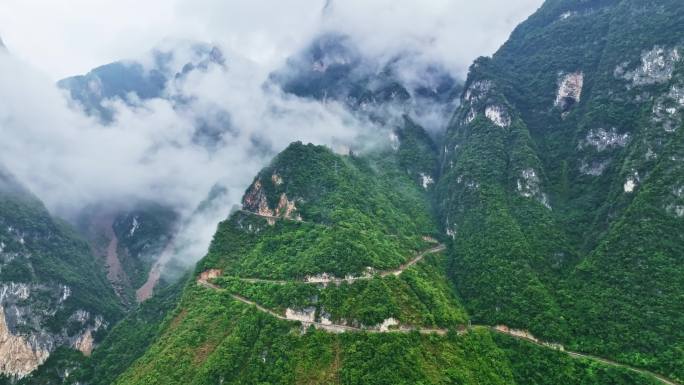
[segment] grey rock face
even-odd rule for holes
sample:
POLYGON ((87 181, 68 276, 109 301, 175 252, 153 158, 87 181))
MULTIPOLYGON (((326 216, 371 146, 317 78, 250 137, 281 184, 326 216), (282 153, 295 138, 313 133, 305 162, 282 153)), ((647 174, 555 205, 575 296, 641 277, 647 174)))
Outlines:
POLYGON ((642 54, 640 64, 630 70, 630 63, 626 62, 617 67, 615 71, 615 76, 626 80, 630 82, 632 86, 640 86, 664 83, 668 81, 672 78, 676 63, 682 59, 678 48, 667 49, 656 45, 654 48, 642 54))

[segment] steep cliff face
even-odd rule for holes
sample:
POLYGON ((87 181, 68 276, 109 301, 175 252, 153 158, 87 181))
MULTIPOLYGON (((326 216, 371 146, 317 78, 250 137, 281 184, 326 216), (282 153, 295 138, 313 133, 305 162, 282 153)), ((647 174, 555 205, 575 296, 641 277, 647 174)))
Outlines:
POLYGON ((443 227, 455 239, 455 282, 475 319, 532 329, 536 334, 567 342, 581 349, 608 355, 636 365, 644 365, 683 379, 681 321, 670 312, 681 307, 678 297, 684 290, 681 259, 683 244, 676 177, 681 176, 682 116, 681 90, 684 72, 681 55, 684 42, 684 7, 678 1, 547 1, 541 9, 515 30, 508 42, 491 58, 481 58, 472 66, 460 107, 448 130, 438 191, 443 227))
POLYGON ((68 346, 89 356, 93 350, 94 334, 109 327, 101 315, 92 315, 86 310, 78 309, 65 320, 63 325, 55 325, 57 313, 67 310, 64 304, 72 294, 68 285, 30 284, 9 282, 0 286, 0 331, 3 336, 0 348, 10 353, 3 355, 2 373, 20 377, 29 374, 47 359, 50 353, 60 346, 68 346))
POLYGON ((96 340, 120 314, 119 305, 104 276, 103 268, 90 253, 86 243, 78 238, 67 226, 51 218, 40 202, 5 172, 0 173, 0 350, 9 353, 0 355, 0 374, 21 377, 26 375, 46 360, 50 353, 60 346, 71 347, 89 355, 96 340))
POLYGON ((10 332, 5 319, 4 309, 0 309, 0 353, 3 358, 0 362, 0 372, 21 377, 27 375, 35 369, 47 359, 49 352, 31 344, 27 338, 14 335, 10 332))

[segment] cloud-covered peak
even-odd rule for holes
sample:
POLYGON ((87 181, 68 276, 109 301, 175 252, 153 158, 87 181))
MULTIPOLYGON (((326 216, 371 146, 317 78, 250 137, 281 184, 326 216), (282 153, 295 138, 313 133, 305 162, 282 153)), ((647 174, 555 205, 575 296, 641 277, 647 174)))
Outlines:
POLYGON ((300 51, 290 56, 283 67, 273 72, 270 79, 288 93, 325 102, 335 101, 344 105, 356 113, 368 116, 373 120, 387 122, 392 120, 403 121, 403 115, 409 115, 433 131, 439 131, 455 107, 454 103, 460 89, 460 82, 440 63, 421 56, 418 51, 406 49, 396 52, 392 56, 378 55, 360 49, 358 40, 344 33, 327 31, 315 37, 300 51))
POLYGON ((209 44, 192 42, 167 42, 161 44, 143 57, 133 60, 121 60, 98 67, 83 75, 66 78, 58 82, 59 87, 68 91, 71 99, 81 107, 87 114, 98 117, 105 123, 110 123, 114 118, 113 114, 115 109, 111 102, 115 100, 120 100, 130 105, 136 102, 157 98, 172 99, 170 83, 180 81, 195 71, 207 71, 211 65, 225 65, 226 60, 222 51, 217 47, 209 44))

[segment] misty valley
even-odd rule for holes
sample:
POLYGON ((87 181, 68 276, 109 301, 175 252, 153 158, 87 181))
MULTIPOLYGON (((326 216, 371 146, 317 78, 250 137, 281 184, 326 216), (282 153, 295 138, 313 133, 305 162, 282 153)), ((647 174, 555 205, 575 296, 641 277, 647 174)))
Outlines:
POLYGON ((256 384, 671 385, 684 384, 684 4, 679 0, 630 0, 412 1, 189 1, 75 0, 73 11, 48 1, 5 0, 0 6, 0 264, 0 385, 256 384))

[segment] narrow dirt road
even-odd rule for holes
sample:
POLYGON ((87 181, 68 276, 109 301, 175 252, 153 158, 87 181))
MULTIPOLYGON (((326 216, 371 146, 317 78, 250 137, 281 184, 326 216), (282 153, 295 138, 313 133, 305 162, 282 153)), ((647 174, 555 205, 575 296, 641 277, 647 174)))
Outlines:
POLYGON ((603 363, 603 364, 622 368, 641 374, 652 377, 664 384, 671 385, 681 385, 674 381, 663 376, 647 370, 637 368, 627 365, 623 364, 603 358, 585 354, 570 351, 566 351, 567 354, 573 357, 577 358, 581 358, 588 359, 603 363))
MULTIPOLYGON (((363 330, 361 329, 344 325, 328 324, 304 321, 299 320, 304 327, 313 326, 316 328, 336 333, 351 331, 358 332, 363 330)), ((232 298, 247 305, 253 306, 260 311, 281 320, 290 321, 295 321, 262 306, 244 297, 235 294, 229 293, 232 298)), ((215 290, 224 291, 226 290, 204 280, 198 280, 198 284, 204 287, 215 290)))
POLYGON ((583 359, 587 359, 602 363, 602 364, 626 369, 643 375, 652 377, 664 384, 669 385, 681 385, 681 384, 663 376, 645 369, 641 369, 600 357, 582 353, 558 349, 558 345, 553 344, 519 335, 512 331, 505 331, 495 327, 481 325, 473 326, 474 327, 478 327, 485 328, 497 333, 506 335, 529 342, 542 347, 562 352, 574 358, 583 359))
POLYGON ((415 256, 415 257, 399 267, 398 269, 380 272, 379 276, 385 277, 391 275, 397 276, 401 275, 404 271, 422 260, 426 255, 438 253, 442 251, 446 250, 446 245, 440 244, 432 248, 424 251, 415 256))
MULTIPOLYGON (((447 335, 448 329, 439 329, 423 328, 402 326, 397 329, 380 330, 376 329, 354 327, 346 325, 321 323, 290 319, 241 296, 229 293, 232 298, 247 305, 254 306, 257 310, 281 320, 290 321, 299 321, 304 327, 313 326, 317 329, 323 330, 334 333, 353 332, 382 333, 407 333, 416 331, 422 334, 430 334, 447 335)), ((471 328, 484 328, 496 333, 504 334, 517 339, 523 340, 544 348, 561 352, 566 354, 574 358, 591 360, 602 364, 626 369, 636 373, 651 377, 666 385, 681 385, 680 383, 653 372, 623 364, 607 359, 582 353, 564 350, 560 345, 553 344, 517 334, 512 330, 510 331, 502 330, 496 327, 484 325, 472 325, 471 328)), ((203 279, 198 279, 198 284, 208 289, 224 291, 226 290, 203 279)))
MULTIPOLYGON (((448 331, 447 329, 429 328, 423 328, 400 326, 400 328, 383 330, 375 328, 364 328, 332 323, 328 323, 305 321, 286 317, 262 306, 244 297, 232 293, 228 293, 232 298, 247 305, 253 306, 260 311, 281 320, 290 321, 295 321, 299 322, 305 327, 313 326, 317 329, 334 333, 353 332, 382 333, 408 333, 416 331, 422 334, 432 334, 445 335, 448 331)), ((203 279, 197 279, 199 285, 212 290, 224 291, 226 290, 203 279)))
POLYGON ((313 223, 315 222, 306 221, 294 218, 289 218, 281 216, 274 216, 256 213, 251 211, 245 210, 238 210, 238 212, 267 219, 272 221, 276 221, 280 220, 285 221, 289 221, 301 223, 313 223))
POLYGON ((385 277, 392 275, 399 276, 406 270, 422 260, 426 255, 438 253, 447 249, 442 243, 418 254, 413 258, 396 269, 381 271, 375 273, 362 276, 357 276, 341 278, 333 277, 325 275, 310 277, 303 280, 275 280, 255 278, 229 277, 248 283, 265 283, 281 285, 290 283, 313 284, 334 284, 338 285, 344 282, 350 283, 355 281, 368 280, 378 276, 385 277))
MULTIPOLYGON (((561 345, 541 341, 528 334, 522 334, 515 330, 503 329, 497 327, 485 325, 473 325, 469 328, 484 328, 496 333, 504 334, 514 338, 526 341, 547 349, 554 350, 564 353, 574 358, 591 360, 602 364, 621 368, 653 378, 665 385, 683 385, 677 382, 659 374, 647 370, 634 367, 607 359, 582 353, 565 350, 561 345)), ((394 329, 383 330, 366 328, 360 328, 344 325, 314 322, 291 319, 277 313, 241 296, 229 293, 232 298, 247 305, 254 306, 258 310, 279 319, 287 321, 300 321, 304 327, 313 326, 317 329, 328 331, 333 333, 354 332, 383 333, 407 333, 416 331, 422 334, 434 334, 443 335, 447 334, 448 329, 434 329, 404 326, 394 329)), ((442 244, 433 247, 420 253, 397 269, 382 271, 372 275, 357 277, 337 278, 324 276, 310 277, 305 280, 299 281, 274 280, 251 278, 231 277, 249 283, 259 283, 284 284, 292 282, 311 284, 323 284, 349 282, 371 279, 376 276, 386 277, 391 275, 399 276, 407 269, 419 262, 427 255, 443 251, 447 248, 442 244)), ((199 278, 197 282, 201 286, 215 290, 226 290, 209 282, 205 279, 199 278)))

